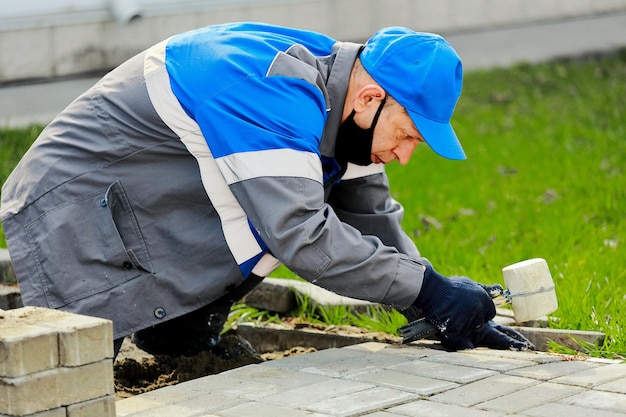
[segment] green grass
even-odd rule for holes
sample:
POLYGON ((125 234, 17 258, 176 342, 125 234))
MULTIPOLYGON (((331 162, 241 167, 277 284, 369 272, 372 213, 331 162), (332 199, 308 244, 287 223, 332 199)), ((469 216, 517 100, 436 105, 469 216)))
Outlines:
POLYGON ((367 306, 360 311, 351 306, 341 305, 319 305, 314 302, 306 295, 295 292, 297 303, 297 308, 291 314, 309 322, 327 325, 338 326, 346 325, 359 327, 374 332, 381 332, 398 335, 397 329, 407 323, 406 318, 400 313, 394 310, 378 305, 367 306))
POLYGON ((466 74, 463 94, 455 114, 454 125, 469 158, 462 162, 442 160, 426 148, 419 149, 407 169, 396 165, 388 169, 394 196, 405 205, 406 213, 404 227, 413 236, 421 251, 444 274, 467 275, 481 282, 503 282, 500 268, 525 259, 539 257, 546 259, 552 272, 560 305, 551 327, 602 331, 608 335, 599 355, 626 355, 626 186, 626 50, 615 56, 581 61, 561 62, 466 74))
MULTIPOLYGON (((0 185, 3 184, 20 159, 37 137, 42 130, 41 126, 34 125, 24 129, 0 129, 0 185)), ((0 247, 7 248, 3 229, 0 226, 0 247)))
POLYGON ((281 323, 281 317, 294 318, 299 322, 328 326, 353 326, 373 332, 380 332, 398 336, 398 328, 406 324, 407 320, 402 314, 394 310, 378 305, 369 305, 357 310, 351 306, 343 305, 318 305, 307 295, 294 291, 296 299, 296 309, 283 315, 261 310, 239 303, 235 304, 231 310, 223 332, 227 332, 241 322, 268 323, 281 323))
MULTIPOLYGON (((605 345, 599 348, 582 345, 581 349, 594 356, 626 357, 626 142, 626 50, 612 56, 534 65, 522 65, 507 69, 466 73, 463 92, 453 122, 468 156, 468 161, 449 161, 435 155, 425 146, 419 147, 407 168, 393 164, 388 167, 394 197, 406 206, 404 228, 440 272, 447 275, 466 275, 483 283, 503 282, 501 267, 526 259, 540 257, 547 260, 554 278, 559 304, 550 327, 601 331, 607 334, 605 345)), ((34 127, 23 131, 0 131, 0 178, 2 182, 40 129, 34 127)), ((283 266, 272 276, 295 277, 283 266)), ((344 312, 331 311, 326 313, 329 321, 344 312)), ((0 234, 0 245, 5 246, 3 238, 0 234)))

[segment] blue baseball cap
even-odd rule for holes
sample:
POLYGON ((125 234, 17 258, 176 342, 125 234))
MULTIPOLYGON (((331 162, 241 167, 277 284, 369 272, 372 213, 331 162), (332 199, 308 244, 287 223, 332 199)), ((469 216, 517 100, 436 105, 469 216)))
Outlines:
POLYGON ((446 158, 457 160, 467 159, 463 149, 450 123, 454 110, 462 89, 462 63, 454 49, 440 35, 418 32, 402 27, 391 27, 382 29, 374 34, 366 43, 360 55, 362 64, 371 77, 397 101, 404 107, 428 145, 438 154, 446 158))

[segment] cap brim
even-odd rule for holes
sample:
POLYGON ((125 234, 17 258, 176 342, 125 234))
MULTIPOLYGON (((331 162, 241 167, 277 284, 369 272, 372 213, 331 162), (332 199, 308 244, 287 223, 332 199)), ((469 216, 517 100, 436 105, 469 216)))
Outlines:
POLYGON ((449 123, 440 123, 424 117, 407 109, 408 112, 416 127, 426 142, 434 152, 443 157, 454 160, 466 160, 466 155, 452 127, 449 123))

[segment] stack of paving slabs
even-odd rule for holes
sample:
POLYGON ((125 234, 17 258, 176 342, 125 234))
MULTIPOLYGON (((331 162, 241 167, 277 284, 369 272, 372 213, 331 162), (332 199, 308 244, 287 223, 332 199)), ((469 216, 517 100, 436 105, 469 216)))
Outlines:
POLYGON ((107 320, 37 307, 25 307, 7 311, 0 311, 0 416, 5 417, 27 416, 32 417, 116 417, 112 360, 113 354, 112 323, 107 320))

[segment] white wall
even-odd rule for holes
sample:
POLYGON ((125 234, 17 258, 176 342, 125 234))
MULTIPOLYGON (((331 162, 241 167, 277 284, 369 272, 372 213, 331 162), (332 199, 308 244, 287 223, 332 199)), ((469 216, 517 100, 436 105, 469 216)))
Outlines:
POLYGON ((190 14, 209 9, 224 7, 230 8, 249 7, 262 4, 293 3, 294 0, 182 0, 1 0, 0 13, 0 31, 57 26, 72 24, 82 24, 105 21, 117 18, 120 22, 125 22, 116 12, 123 10, 136 10, 140 16, 148 17, 153 16, 177 14, 190 14))
POLYGON ((136 53, 165 38, 179 32, 210 24, 232 21, 253 20, 320 31, 341 40, 363 41, 382 26, 400 25, 423 31, 430 31, 444 34, 490 27, 512 26, 550 20, 626 11, 626 0, 168 0, 0 0, 0 82, 73 75, 112 68, 136 53), (131 12, 142 17, 129 23, 121 19, 115 20, 114 2, 128 7, 131 12))

